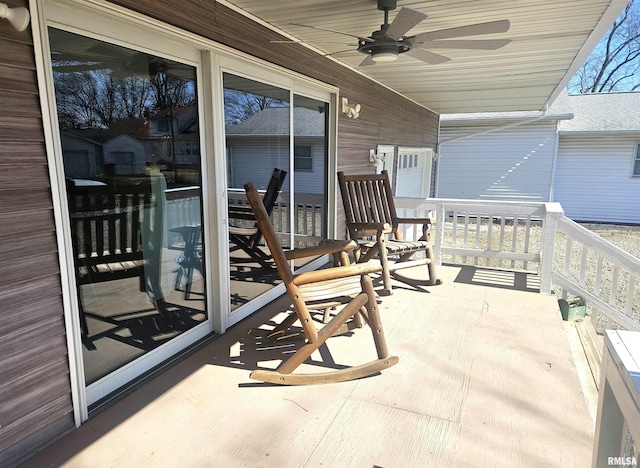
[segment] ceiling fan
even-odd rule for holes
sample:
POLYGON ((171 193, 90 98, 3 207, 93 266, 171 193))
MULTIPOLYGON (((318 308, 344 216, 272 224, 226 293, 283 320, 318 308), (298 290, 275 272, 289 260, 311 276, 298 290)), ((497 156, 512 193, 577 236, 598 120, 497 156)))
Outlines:
POLYGON ((369 36, 365 37, 335 30, 295 23, 290 24, 351 36, 358 39, 357 51, 368 56, 358 65, 363 66, 373 65, 379 62, 388 62, 395 61, 401 53, 432 65, 443 63, 451 60, 450 58, 425 49, 455 49, 496 50, 510 43, 510 39, 470 39, 464 40, 452 38, 508 32, 511 23, 507 20, 494 21, 433 31, 410 36, 404 36, 407 32, 427 18, 426 14, 410 8, 402 7, 391 23, 389 23, 389 11, 396 9, 397 0, 377 0, 377 8, 384 12, 384 22, 379 30, 375 31, 369 36))

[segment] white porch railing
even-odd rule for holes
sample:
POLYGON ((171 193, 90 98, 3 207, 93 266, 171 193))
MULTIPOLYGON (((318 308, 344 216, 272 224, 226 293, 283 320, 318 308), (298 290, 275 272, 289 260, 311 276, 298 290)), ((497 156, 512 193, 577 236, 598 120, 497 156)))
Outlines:
MULTIPOLYGON (((540 293, 555 293, 565 298, 570 295, 584 298, 596 329, 625 329, 630 331, 609 331, 602 378, 594 451, 593 466, 637 466, 639 454, 637 445, 640 435, 640 398, 638 391, 640 379, 640 349, 634 332, 640 331, 640 292, 636 286, 640 272, 640 260, 564 216, 561 206, 556 203, 530 203, 439 199, 419 200, 406 198, 395 200, 401 216, 435 216, 437 225, 432 239, 437 263, 469 264, 513 270, 535 271, 540 275, 540 293), (612 333, 618 333, 628 339, 625 347, 617 346, 613 355, 612 333)), ((415 229, 404 232, 407 239, 415 239, 420 233, 415 229)))
MULTIPOLYGON (((431 216, 436 218, 436 228, 432 238, 437 263, 463 264, 517 271, 536 272, 540 277, 540 292, 548 295, 553 290, 562 297, 579 296, 585 299, 596 329, 616 328, 640 331, 640 288, 636 288, 640 274, 640 260, 565 217, 559 203, 540 203, 442 199, 421 199, 397 198, 396 203, 400 216, 431 216)), ((417 226, 403 231, 407 239, 414 239, 421 234, 417 226)))

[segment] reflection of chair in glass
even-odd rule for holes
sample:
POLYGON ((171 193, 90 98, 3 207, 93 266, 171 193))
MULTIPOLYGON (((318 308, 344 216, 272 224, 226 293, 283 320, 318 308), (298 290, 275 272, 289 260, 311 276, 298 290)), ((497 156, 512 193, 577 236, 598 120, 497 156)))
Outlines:
POLYGON ((187 301, 190 297, 193 280, 193 275, 194 269, 198 270, 201 276, 204 277, 202 257, 202 252, 200 247, 201 229, 199 224, 194 226, 182 226, 169 230, 172 232, 179 233, 183 239, 184 245, 184 251, 175 259, 178 266, 176 273, 175 284, 174 289, 179 290, 182 285, 184 276, 184 297, 187 301))
MULTIPOLYGON (((229 234, 230 240, 233 245, 230 247, 231 252, 242 250, 253 260, 257 262, 264 267, 271 266, 267 263, 271 258, 260 247, 260 243, 263 237, 261 230, 250 207, 243 205, 229 205, 229 234)), ((287 174, 287 172, 275 167, 263 199, 263 203, 269 217, 275 206, 279 194, 287 174)))
POLYGON ((430 240, 430 226, 435 222, 430 218, 398 218, 387 172, 383 170, 381 174, 349 175, 339 172, 338 176, 348 229, 351 239, 357 242, 359 247, 355 254, 358 261, 367 261, 378 255, 382 268, 384 294, 391 294, 391 274, 401 280, 418 284, 433 285, 440 284, 441 281, 437 279, 430 240), (428 265, 428 280, 410 280, 398 274, 396 270, 420 265, 428 265), (422 224, 423 236, 418 241, 403 241, 399 226, 401 224, 422 224), (424 258, 415 258, 414 254, 424 252, 424 258), (389 257, 396 257, 396 262, 389 261, 389 257))
MULTIPOLYGON (((291 259, 328 254, 343 250, 345 246, 355 247, 355 243, 343 241, 330 242, 314 247, 294 250, 284 253, 264 205, 254 185, 248 182, 245 187, 249 202, 293 305, 295 313, 291 314, 270 336, 276 340, 286 334, 286 330, 299 320, 307 342, 302 347, 280 364, 276 370, 254 370, 249 377, 253 379, 278 384, 292 385, 346 381, 374 374, 397 363, 399 358, 389 355, 371 280, 367 274, 380 269, 375 263, 347 265, 293 275, 289 261, 291 259), (325 372, 301 374, 292 373, 331 337, 362 326, 362 316, 366 319, 372 331, 378 359, 356 366, 325 372), (348 298, 346 305, 318 330, 310 313, 314 308, 314 302, 324 302, 337 297, 348 298)), ((347 263, 348 256, 342 255, 343 262, 347 263)), ((321 304, 318 309, 325 307, 321 304)))
POLYGON ((80 289, 82 285, 135 277, 139 277, 139 289, 144 292, 149 279, 145 277, 145 267, 146 261, 143 250, 142 229, 144 208, 152 203, 151 187, 149 180, 137 184, 131 183, 114 182, 110 184, 91 181, 79 182, 69 181, 68 185, 69 207, 73 248, 75 257, 80 313, 81 327, 85 344, 89 349, 96 349, 88 339, 88 329, 80 289))

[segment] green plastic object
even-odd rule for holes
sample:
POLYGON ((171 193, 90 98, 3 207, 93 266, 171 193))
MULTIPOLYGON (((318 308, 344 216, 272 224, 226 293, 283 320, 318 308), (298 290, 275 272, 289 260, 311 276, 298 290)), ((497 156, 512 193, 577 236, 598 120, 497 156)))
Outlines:
POLYGON ((564 321, 580 321, 584 320, 586 313, 586 303, 584 299, 580 297, 573 297, 575 298, 563 299, 559 299, 558 302, 562 317, 564 321))

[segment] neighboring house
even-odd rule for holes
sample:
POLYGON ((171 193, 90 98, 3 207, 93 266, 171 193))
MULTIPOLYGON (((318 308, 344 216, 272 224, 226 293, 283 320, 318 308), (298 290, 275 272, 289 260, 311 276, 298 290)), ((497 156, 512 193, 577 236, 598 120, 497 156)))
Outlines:
POLYGON ((74 135, 64 131, 61 135, 61 144, 64 149, 63 154, 63 160, 66 171, 66 175, 70 178, 92 178, 104 172, 104 163, 101 143, 96 141, 74 135))
POLYGON ((640 224, 640 93, 616 93, 568 96, 574 117, 559 124, 559 144, 553 188, 553 200, 561 203, 566 215, 574 220, 603 222, 640 224))
POLYGON ((165 161, 158 161, 158 154, 173 155, 170 162, 180 165, 192 165, 198 163, 200 158, 198 131, 197 109, 194 105, 186 107, 161 111, 149 117, 146 135, 140 138, 147 149, 147 162, 158 164, 165 161))
MULTIPOLYGON (((289 171, 289 144, 290 134, 288 114, 290 108, 278 107, 271 107, 252 115, 242 122, 227 127, 225 131, 226 137, 228 163, 228 187, 241 188, 247 181, 268 181, 264 174, 270 174, 275 167, 289 171), (254 158, 256 154, 260 155, 259 159, 254 158)), ((325 189, 326 172, 325 155, 326 151, 325 132, 325 113, 318 110, 295 106, 293 114, 295 120, 294 141, 294 162, 295 184, 304 194, 322 194, 325 189)), ((259 186, 260 190, 267 186, 259 186)), ((288 191, 287 186, 283 190, 288 191)))
POLYGON ((638 145, 640 141, 640 93, 573 95, 562 93, 545 114, 527 113, 499 113, 442 115, 437 167, 437 197, 452 198, 530 201, 555 201, 561 203, 567 216, 578 221, 625 223, 640 224, 640 207, 637 203, 640 193, 640 164, 638 160, 638 145))
POLYGON ((112 167, 113 175, 144 175, 146 172, 146 158, 144 145, 139 141, 134 138, 127 135, 119 135, 103 143, 104 164, 106 168, 112 167))

